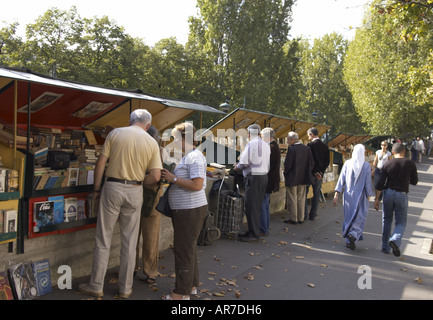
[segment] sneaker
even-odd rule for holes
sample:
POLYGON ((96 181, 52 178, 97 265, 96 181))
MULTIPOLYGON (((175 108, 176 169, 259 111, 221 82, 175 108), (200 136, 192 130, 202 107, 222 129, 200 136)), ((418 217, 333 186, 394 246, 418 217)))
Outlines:
POLYGON ((89 284, 83 284, 85 283, 78 285, 78 291, 84 294, 95 297, 100 298, 101 298, 105 295, 104 294, 101 290, 101 292, 97 292, 92 290, 89 288, 89 284))
POLYGON ((389 244, 392 249, 392 252, 394 256, 399 257, 401 253, 399 248, 394 241, 390 241, 389 244))

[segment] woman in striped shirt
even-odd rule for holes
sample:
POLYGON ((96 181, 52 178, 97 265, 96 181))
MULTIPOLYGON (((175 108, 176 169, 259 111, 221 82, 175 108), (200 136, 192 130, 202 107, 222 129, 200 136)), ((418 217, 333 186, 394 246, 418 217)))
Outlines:
POLYGON ((190 294, 196 294, 197 290, 196 288, 199 283, 199 275, 197 253, 197 240, 203 225, 204 219, 207 212, 207 200, 205 192, 206 184, 206 170, 207 164, 206 159, 202 153, 195 146, 194 137, 195 133, 195 129, 191 123, 183 123, 176 126, 172 133, 175 138, 176 145, 181 148, 183 157, 181 161, 172 173, 165 169, 162 172, 161 177, 171 183, 172 185, 169 191, 169 201, 173 214, 172 220, 174 231, 174 247, 175 263, 176 283, 175 288, 172 293, 162 297, 166 300, 190 300, 190 294))

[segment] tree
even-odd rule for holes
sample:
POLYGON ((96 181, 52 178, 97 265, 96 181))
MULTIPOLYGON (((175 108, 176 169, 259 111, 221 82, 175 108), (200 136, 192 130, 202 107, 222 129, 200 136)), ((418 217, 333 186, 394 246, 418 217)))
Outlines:
POLYGON ((217 88, 221 96, 237 107, 243 106, 264 111, 279 109, 281 102, 272 95, 276 83, 280 82, 281 67, 285 58, 284 52, 289 30, 289 23, 293 1, 275 0, 264 1, 258 0, 198 0, 197 4, 200 11, 200 17, 190 20, 190 32, 191 46, 206 53, 214 65, 214 69, 218 76, 217 88))
POLYGON ((431 105, 419 104, 416 99, 411 93, 410 78, 411 69, 418 68, 428 55, 430 50, 422 38, 416 41, 406 42, 400 35, 400 30, 396 29, 394 18, 390 15, 384 14, 376 8, 383 2, 375 1, 371 7, 371 19, 366 28, 358 29, 355 38, 350 44, 345 64, 345 78, 352 94, 355 106, 363 121, 367 124, 366 129, 370 134, 391 134, 402 137, 410 133, 415 134, 423 134, 428 123, 427 119, 431 119, 431 105))
POLYGON ((301 108, 297 110, 296 116, 302 119, 328 124, 333 126, 331 133, 333 135, 343 132, 358 134, 363 133, 362 125, 354 107, 352 101, 352 97, 344 80, 343 67, 348 45, 348 41, 340 35, 336 33, 332 33, 315 40, 312 47, 307 40, 302 42, 302 78, 303 84, 301 92, 301 108))

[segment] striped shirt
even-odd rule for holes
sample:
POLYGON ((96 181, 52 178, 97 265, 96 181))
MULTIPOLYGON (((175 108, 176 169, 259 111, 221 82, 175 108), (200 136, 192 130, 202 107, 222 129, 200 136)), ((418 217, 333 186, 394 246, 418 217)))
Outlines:
POLYGON ((179 179, 186 179, 203 178, 204 181, 202 190, 196 191, 189 191, 182 188, 176 184, 172 185, 169 192, 169 203, 172 210, 181 210, 197 208, 208 204, 205 192, 206 186, 206 170, 207 164, 206 159, 202 153, 198 150, 194 149, 184 156, 173 172, 179 179))

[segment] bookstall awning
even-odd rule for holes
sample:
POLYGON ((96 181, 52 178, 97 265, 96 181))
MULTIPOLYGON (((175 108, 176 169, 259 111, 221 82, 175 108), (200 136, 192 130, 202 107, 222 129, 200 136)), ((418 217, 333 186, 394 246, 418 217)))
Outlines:
POLYGON ((372 138, 372 136, 370 135, 356 135, 345 133, 340 133, 337 135, 329 141, 328 142, 328 146, 331 148, 336 148, 340 146, 344 148, 346 148, 350 146, 351 145, 361 144, 372 138))
POLYGON ((224 113, 219 110, 203 104, 166 99, 149 95, 139 92, 106 88, 52 78, 27 71, 5 68, 0 68, 0 106, 1 120, 7 123, 13 123, 15 114, 15 103, 17 111, 17 125, 24 125, 28 123, 28 111, 30 102, 30 124, 36 123, 41 126, 58 126, 74 128, 87 128, 111 126, 116 127, 128 125, 130 112, 138 108, 144 108, 151 112, 153 119, 153 123, 159 130, 163 130, 184 119, 196 112, 224 113))
POLYGON ((226 116, 209 129, 214 134, 212 135, 217 136, 217 132, 220 128, 224 130, 233 129, 236 131, 240 129, 245 129, 252 124, 258 124, 261 128, 270 127, 274 129, 277 138, 283 138, 287 136, 288 132, 293 131, 298 133, 300 139, 304 141, 308 139, 307 132, 309 128, 316 127, 319 132, 319 136, 321 136, 328 131, 331 127, 327 125, 303 121, 263 112, 242 108, 238 108, 226 116))

